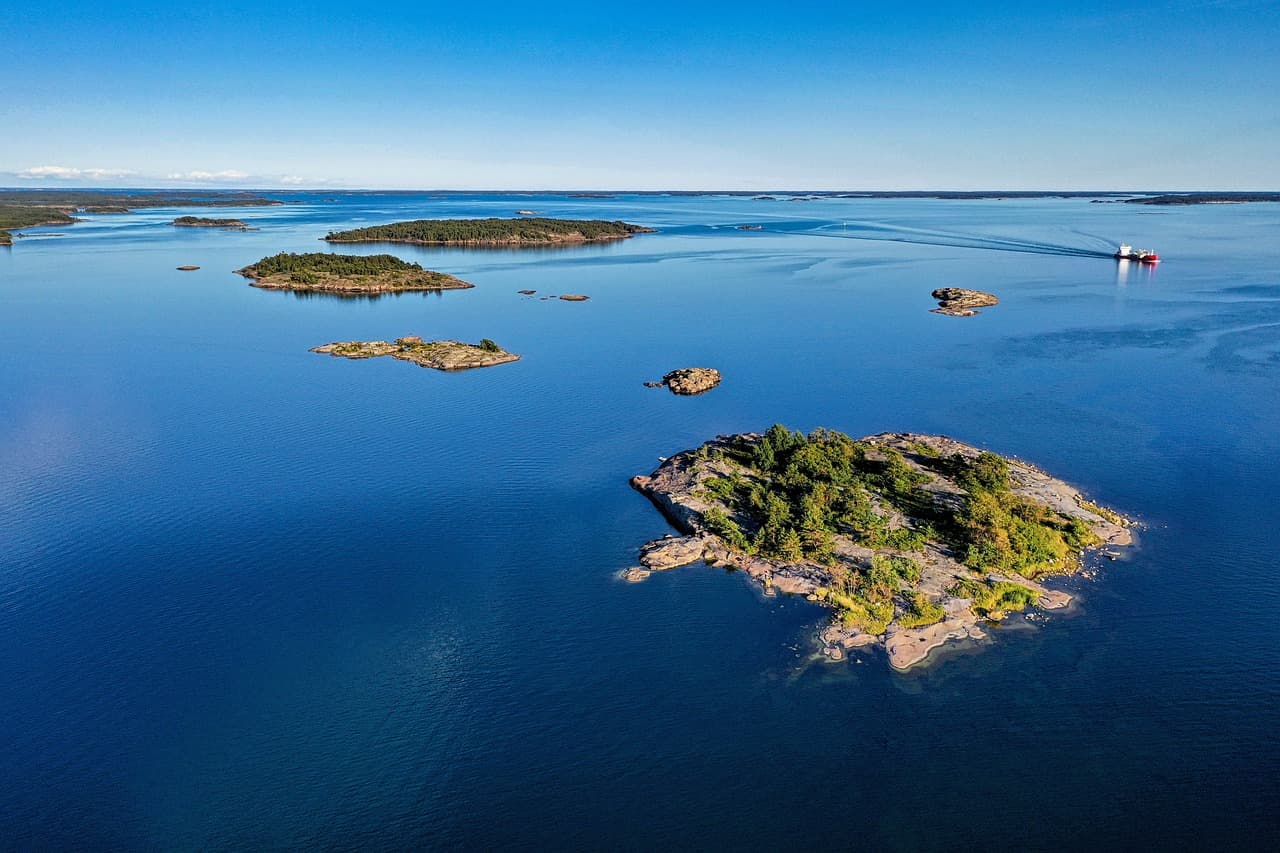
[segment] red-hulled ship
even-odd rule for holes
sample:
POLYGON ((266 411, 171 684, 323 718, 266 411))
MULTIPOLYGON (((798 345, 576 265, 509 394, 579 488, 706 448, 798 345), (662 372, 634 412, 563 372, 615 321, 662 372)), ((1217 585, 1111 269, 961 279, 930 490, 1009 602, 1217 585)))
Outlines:
POLYGON ((1122 260, 1133 261, 1141 263, 1158 263, 1160 259, 1156 252, 1144 249, 1134 250, 1131 246, 1121 244, 1114 256, 1117 260, 1122 260))

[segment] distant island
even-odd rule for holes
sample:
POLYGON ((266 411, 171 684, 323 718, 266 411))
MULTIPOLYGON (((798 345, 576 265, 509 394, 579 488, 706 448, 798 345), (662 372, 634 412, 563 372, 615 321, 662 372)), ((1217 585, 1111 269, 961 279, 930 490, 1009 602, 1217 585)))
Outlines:
POLYGON ((642 568, 626 572, 627 580, 641 580, 651 571, 702 561, 740 569, 771 593, 801 594, 834 610, 833 622, 820 634, 826 655, 841 660, 850 648, 881 645, 895 669, 908 668, 948 641, 984 638, 984 625, 1026 608, 1061 609, 1072 597, 1040 585, 1046 575, 1074 572, 1085 550, 1132 543, 1126 519, 1085 499, 1077 490, 1029 465, 939 435, 883 434, 855 440, 839 432, 819 429, 806 436, 776 425, 765 433, 723 436, 665 460, 652 474, 631 480, 684 535, 655 540, 641 549, 642 568))
POLYGON ((171 225, 185 227, 207 227, 226 228, 249 229, 248 224, 239 219, 229 218, 206 218, 191 216, 181 216, 172 221, 171 225))
POLYGON ((525 218, 515 219, 490 218, 480 219, 417 220, 329 233, 323 240, 333 243, 387 242, 432 245, 484 246, 541 246, 601 242, 627 238, 638 233, 651 233, 653 229, 618 221, 592 220, 567 220, 543 218, 525 218))
POLYGON ((70 225, 78 221, 74 214, 80 213, 101 214, 123 214, 135 209, 163 207, 212 207, 281 205, 282 201, 247 192, 160 191, 152 192, 121 192, 54 190, 0 190, 0 244, 12 244, 14 229, 52 225, 70 225))
POLYGON ((373 294, 472 288, 472 284, 445 273, 423 269, 418 263, 410 263, 386 254, 362 256, 327 253, 279 253, 234 272, 251 279, 252 286, 268 289, 341 294, 373 294))
POLYGON ((521 356, 508 352, 490 339, 482 339, 479 344, 469 344, 456 341, 424 341, 420 336, 405 336, 393 342, 381 341, 357 341, 337 342, 312 348, 312 352, 353 359, 364 359, 385 356, 444 371, 452 371, 491 366, 520 360, 521 356))
POLYGON ((1194 192, 1190 193, 1167 194, 1137 198, 1124 199, 1124 203, 1163 206, 1178 206, 1208 204, 1231 204, 1265 202, 1280 202, 1280 192, 1194 192))

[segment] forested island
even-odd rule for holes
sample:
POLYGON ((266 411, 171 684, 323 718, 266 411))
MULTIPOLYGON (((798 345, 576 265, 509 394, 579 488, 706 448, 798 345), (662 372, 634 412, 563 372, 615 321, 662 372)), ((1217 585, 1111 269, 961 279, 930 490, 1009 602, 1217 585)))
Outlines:
POLYGON ((491 218, 477 219, 417 220, 329 233, 323 240, 333 243, 385 242, 433 245, 488 246, 539 246, 601 242, 626 238, 638 233, 651 233, 653 229, 618 221, 592 220, 569 220, 527 217, 516 219, 491 218))
POLYGON ((123 193, 86 190, 8 190, 0 191, 0 244, 12 244, 12 230, 47 225, 69 225, 76 223, 75 213, 120 214, 136 209, 163 207, 216 207, 281 205, 281 201, 246 192, 168 191, 123 193))
POLYGON ((209 218, 190 216, 181 216, 172 221, 172 226, 187 227, 212 227, 219 228, 248 229, 248 224, 239 219, 229 218, 209 218))
POLYGON ((1268 202, 1280 202, 1280 192, 1191 192, 1124 199, 1125 203, 1161 206, 1180 206, 1206 204, 1226 204, 1268 202))
POLYGON ((521 356, 508 352, 489 338, 483 339, 476 345, 451 340, 425 341, 420 336, 406 336, 393 341, 356 341, 336 342, 312 348, 312 352, 353 359, 363 359, 386 356, 443 371, 453 371, 485 367, 519 360, 521 356))
POLYGON ((823 428, 804 436, 776 424, 767 433, 723 436, 666 460, 654 473, 631 480, 684 535, 654 540, 641 550, 643 568, 629 571, 628 580, 640 580, 650 571, 701 561, 740 569, 771 592, 801 594, 834 610, 834 618, 820 636, 826 654, 836 660, 858 646, 883 645, 894 668, 907 669, 948 641, 983 638, 983 626, 1026 608, 1060 609, 1072 597, 1040 585, 1045 576, 1076 571, 1087 549, 1131 544, 1130 523, 1112 511, 1093 504, 1072 487, 1028 465, 939 435, 883 434, 857 440, 823 428))
POLYGON ((383 254, 363 256, 328 253, 279 253, 234 272, 251 279, 252 286, 269 289, 354 295, 472 288, 473 284, 441 272, 424 269, 421 265, 404 261, 391 255, 383 254))

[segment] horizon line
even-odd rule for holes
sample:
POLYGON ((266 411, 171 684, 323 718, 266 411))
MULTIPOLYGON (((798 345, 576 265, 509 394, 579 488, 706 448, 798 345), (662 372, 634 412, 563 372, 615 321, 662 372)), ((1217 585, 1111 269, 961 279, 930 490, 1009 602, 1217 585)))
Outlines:
POLYGON ((61 184, 34 186, 0 186, 0 191, 43 191, 72 190, 102 192, 145 191, 176 191, 311 193, 421 193, 540 194, 706 194, 765 195, 774 193, 799 194, 920 194, 941 193, 964 194, 1046 194, 1081 195, 1228 194, 1280 194, 1277 189, 1115 189, 1001 188, 965 189, 947 188, 907 189, 784 188, 762 189, 706 188, 698 189, 571 188, 541 189, 515 188, 488 189, 472 188, 418 188, 303 186, 276 187, 219 185, 213 186, 82 186, 61 184))

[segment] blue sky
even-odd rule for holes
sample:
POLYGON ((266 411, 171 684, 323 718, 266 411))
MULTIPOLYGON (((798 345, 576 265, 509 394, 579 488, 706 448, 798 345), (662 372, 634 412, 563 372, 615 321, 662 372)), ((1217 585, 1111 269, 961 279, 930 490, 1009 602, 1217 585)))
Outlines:
POLYGON ((69 2, 10 5, 0 17, 0 186, 323 186, 408 188, 813 189, 1041 188, 1272 189, 1280 184, 1280 2, 1215 2, 1012 4, 982 2, 897 4, 827 3, 324 3, 69 2))

